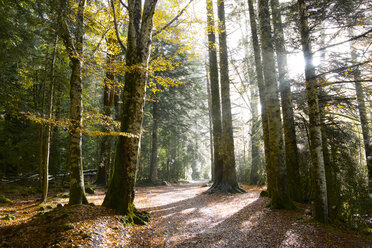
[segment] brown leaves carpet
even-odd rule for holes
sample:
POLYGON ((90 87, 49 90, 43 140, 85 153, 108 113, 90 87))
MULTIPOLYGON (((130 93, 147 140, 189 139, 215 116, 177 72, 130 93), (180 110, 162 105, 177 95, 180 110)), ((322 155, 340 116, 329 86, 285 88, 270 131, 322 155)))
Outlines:
POLYGON ((97 206, 69 206, 61 208, 56 208, 56 203, 66 203, 68 199, 56 198, 50 198, 48 205, 51 209, 45 208, 43 211, 36 201, 36 196, 13 201, 13 203, 0 205, 0 247, 209 247, 355 247, 372 247, 372 242, 354 235, 332 231, 308 220, 303 214, 303 210, 289 211, 283 211, 271 210, 264 207, 269 203, 267 199, 258 197, 262 188, 243 186, 248 193, 231 195, 221 194, 203 194, 207 189, 199 182, 189 184, 155 187, 140 187, 137 191, 135 204, 138 209, 150 211, 151 219, 148 225, 126 227, 120 222, 120 218, 112 211, 98 206, 103 202, 104 192, 99 192, 87 198, 97 206), (9 214, 14 216, 15 220, 3 220, 9 214))

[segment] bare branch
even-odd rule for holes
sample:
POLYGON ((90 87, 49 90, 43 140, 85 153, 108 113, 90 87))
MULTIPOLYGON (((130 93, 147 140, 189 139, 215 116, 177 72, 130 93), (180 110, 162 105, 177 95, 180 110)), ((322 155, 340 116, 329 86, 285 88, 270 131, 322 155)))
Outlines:
POLYGON ((372 32, 372 29, 371 29, 366 32, 360 35, 356 36, 344 41, 330 45, 319 49, 312 53, 314 54, 321 51, 325 50, 329 48, 343 44, 360 38, 363 37, 372 32))
POLYGON ((176 21, 185 11, 191 3, 194 0, 190 0, 188 4, 172 19, 166 24, 161 28, 153 33, 153 37, 154 37, 159 34, 166 29, 176 21))
POLYGON ((120 2, 123 6, 125 8, 128 10, 128 6, 121 0, 120 1, 120 2))

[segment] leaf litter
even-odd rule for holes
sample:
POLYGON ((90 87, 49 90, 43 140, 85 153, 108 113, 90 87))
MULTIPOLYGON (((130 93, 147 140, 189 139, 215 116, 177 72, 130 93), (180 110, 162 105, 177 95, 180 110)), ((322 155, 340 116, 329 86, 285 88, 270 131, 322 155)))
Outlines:
POLYGON ((244 194, 202 194, 208 189, 202 186, 203 182, 195 182, 187 184, 152 187, 138 187, 136 192, 135 205, 139 210, 145 210, 151 213, 151 220, 146 226, 124 226, 120 220, 120 216, 115 214, 112 210, 100 206, 104 197, 104 192, 99 190, 93 195, 88 195, 88 199, 91 205, 73 206, 67 206, 68 199, 57 197, 50 197, 46 205, 39 205, 37 195, 15 199, 10 203, 0 204, 0 247, 139 247, 255 247, 372 247, 372 241, 352 234, 331 231, 316 223, 309 221, 304 214, 304 208, 292 211, 266 209, 269 199, 258 197, 262 187, 242 186, 248 192, 244 194), (63 208, 56 204, 64 204, 63 208), (15 217, 6 219, 10 215, 15 217))

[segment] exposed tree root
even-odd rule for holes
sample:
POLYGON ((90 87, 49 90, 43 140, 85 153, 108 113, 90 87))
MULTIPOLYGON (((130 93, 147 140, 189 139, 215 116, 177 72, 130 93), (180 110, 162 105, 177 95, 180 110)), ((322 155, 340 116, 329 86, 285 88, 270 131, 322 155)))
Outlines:
POLYGON ((219 192, 235 194, 236 193, 246 193, 246 191, 241 188, 240 188, 238 184, 232 184, 224 182, 219 182, 215 183, 205 192, 210 194, 219 192))
POLYGON ((134 206, 133 208, 133 212, 129 214, 123 216, 121 219, 124 225, 146 225, 150 220, 150 215, 148 212, 144 211, 138 211, 134 206))

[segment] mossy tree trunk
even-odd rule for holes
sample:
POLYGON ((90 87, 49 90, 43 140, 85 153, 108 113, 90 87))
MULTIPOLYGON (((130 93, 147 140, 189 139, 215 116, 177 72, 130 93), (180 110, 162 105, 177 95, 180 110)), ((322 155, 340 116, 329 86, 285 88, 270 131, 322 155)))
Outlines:
POLYGON ((150 166, 150 181, 154 183, 158 180, 157 169, 158 171, 158 106, 157 102, 153 102, 152 111, 153 120, 152 133, 152 148, 150 166))
POLYGON ((273 175, 272 180, 272 187, 270 192, 271 196, 271 207, 276 208, 293 208, 293 205, 287 191, 287 179, 285 155, 283 140, 282 126, 280 106, 277 83, 275 61, 273 44, 274 42, 271 31, 270 20, 269 4, 268 0, 259 0, 259 14, 262 54, 264 80, 266 88, 266 100, 268 115, 269 138, 270 144, 270 151, 271 167, 273 175))
POLYGON ((310 127, 310 150, 311 154, 313 178, 314 182, 315 197, 314 218, 321 222, 327 223, 328 219, 328 209, 327 186, 326 180, 324 160, 322 148, 321 119, 321 115, 319 105, 319 94, 314 65, 312 65, 312 56, 310 36, 310 31, 308 23, 308 14, 306 4, 304 0, 298 0, 299 16, 300 20, 299 24, 301 36, 302 49, 303 51, 305 62, 305 69, 306 91, 308 104, 310 127))
POLYGON ((261 53, 260 45, 259 44, 257 28, 256 17, 254 9, 253 0, 248 0, 249 14, 250 18, 250 22, 252 41, 254 56, 256 73, 256 77, 259 93, 259 97, 261 108, 261 116, 263 135, 264 143, 265 163, 267 175, 267 187, 269 194, 271 191, 273 179, 273 176, 271 168, 270 151, 269 140, 268 117, 268 113, 266 101, 265 97, 266 91, 264 83, 262 66, 261 53))
POLYGON ((134 188, 139 149, 139 144, 141 133, 141 127, 143 116, 143 109, 145 101, 148 62, 151 40, 151 33, 153 26, 153 17, 157 0, 145 0, 143 8, 141 1, 128 0, 128 12, 129 22, 128 26, 127 47, 125 60, 128 70, 125 71, 125 82, 122 95, 123 101, 121 113, 121 131, 135 135, 134 137, 124 136, 120 136, 118 140, 114 170, 103 204, 103 206, 114 209, 120 214, 127 215, 131 220, 135 220, 136 214, 133 203, 134 199, 134 188))
POLYGON ((271 0, 271 6, 272 12, 276 52, 279 76, 279 80, 282 110, 283 114, 283 121, 285 145, 286 165, 288 180, 288 190, 291 198, 298 202, 303 202, 303 195, 301 185, 299 170, 298 151, 297 147, 295 127, 291 92, 290 83, 288 76, 287 61, 287 53, 285 47, 285 41, 280 9, 279 0, 271 0))
POLYGON ((83 171, 82 154, 82 135, 81 131, 82 125, 82 114, 83 110, 82 93, 82 77, 81 73, 82 69, 83 44, 84 28, 84 16, 85 0, 79 0, 74 30, 75 42, 65 19, 69 15, 67 12, 68 3, 62 0, 61 2, 62 6, 62 11, 60 15, 62 31, 61 36, 64 42, 70 58, 71 64, 70 95, 70 120, 71 124, 69 132, 70 133, 69 142, 69 154, 70 176, 70 188, 69 203, 70 205, 79 204, 85 204, 88 202, 85 193, 83 171))
POLYGON ((212 124, 213 130, 213 153, 214 163, 213 167, 214 169, 213 173, 214 177, 213 185, 218 182, 222 181, 223 165, 223 156, 221 148, 222 123, 221 118, 220 90, 219 87, 219 76, 217 58, 215 31, 213 4, 213 0, 206 0, 207 12, 207 21, 208 39, 209 61, 209 74, 211 93, 212 124))

